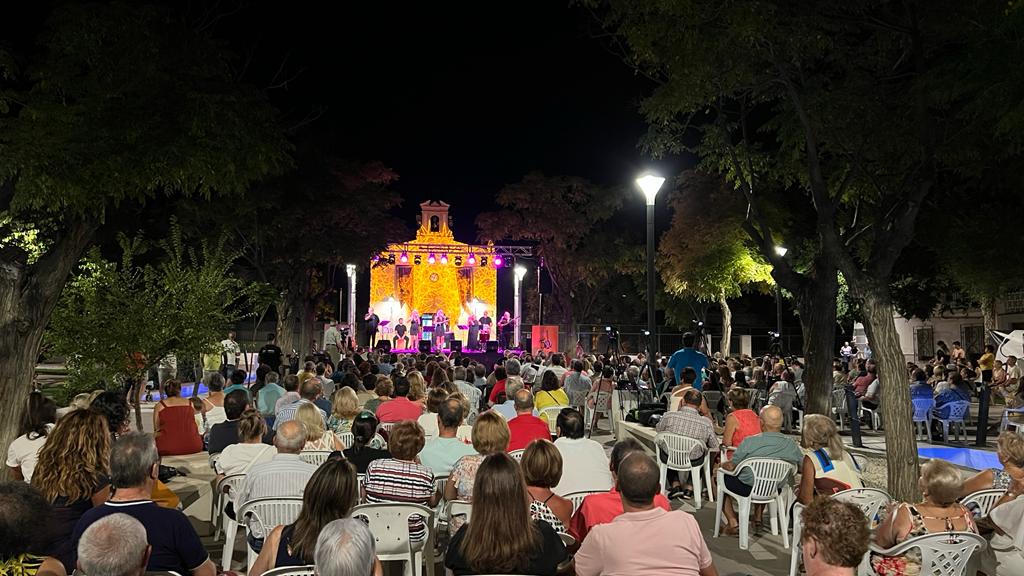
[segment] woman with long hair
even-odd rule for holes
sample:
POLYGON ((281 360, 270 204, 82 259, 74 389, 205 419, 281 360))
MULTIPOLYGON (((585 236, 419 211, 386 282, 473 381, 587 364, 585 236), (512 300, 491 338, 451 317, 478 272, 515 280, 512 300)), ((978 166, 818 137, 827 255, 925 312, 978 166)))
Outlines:
POLYGON ((372 461, 384 458, 391 458, 391 454, 385 447, 385 441, 375 433, 379 422, 373 414, 365 411, 357 416, 352 425, 352 432, 354 437, 353 446, 344 451, 344 456, 356 466, 358 473, 363 474, 372 461))
POLYGON ((294 524, 276 526, 266 538, 262 550, 248 574, 258 576, 271 569, 288 566, 300 566, 313 564, 316 541, 322 528, 332 521, 349 516, 351 510, 358 502, 359 491, 356 471, 353 465, 338 454, 332 455, 311 475, 303 493, 303 506, 294 524))
POLYGON ((530 574, 542 576, 554 576, 567 556, 564 544, 551 525, 542 520, 533 520, 530 513, 529 496, 523 474, 518 464, 506 454, 499 452, 485 458, 478 469, 470 522, 462 526, 452 537, 445 559, 445 565, 457 576, 475 574, 530 574))
POLYGON ((344 446, 332 430, 326 428, 321 411, 315 404, 305 402, 300 405, 295 413, 295 419, 302 423, 306 434, 306 441, 302 451, 343 450, 344 446))
POLYGON ((849 453, 845 450, 836 425, 831 418, 820 414, 812 414, 804 418, 801 434, 801 447, 805 453, 801 467, 801 479, 798 491, 798 500, 805 505, 810 503, 815 494, 829 496, 841 490, 863 487, 859 469, 849 453))
POLYGON ((32 392, 28 398, 26 409, 23 413, 19 428, 19 436, 9 445, 6 463, 14 479, 30 482, 38 458, 38 454, 46 442, 47 435, 53 427, 56 420, 56 405, 54 401, 46 397, 41 392, 32 392))
POLYGON ((332 398, 332 413, 328 420, 327 425, 329 429, 338 435, 351 432, 352 424, 356 417, 360 412, 358 396, 355 390, 348 386, 343 386, 334 391, 332 398))
POLYGON ((71 536, 76 523, 86 511, 106 501, 110 495, 109 478, 109 462, 111 438, 105 417, 91 410, 76 410, 63 417, 50 433, 47 442, 39 452, 38 460, 31 482, 53 507, 48 530, 49 537, 45 553, 62 561, 68 573, 74 570, 74 552, 72 548, 71 536))

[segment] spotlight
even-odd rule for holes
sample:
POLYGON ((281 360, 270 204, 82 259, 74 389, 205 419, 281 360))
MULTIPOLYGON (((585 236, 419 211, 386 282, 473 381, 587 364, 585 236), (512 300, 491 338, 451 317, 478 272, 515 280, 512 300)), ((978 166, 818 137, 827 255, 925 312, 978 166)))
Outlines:
POLYGON ((401 256, 400 257, 400 261, 403 265, 404 264, 408 263, 409 260, 408 255, 406 252, 402 252, 401 256))
POLYGON ((440 258, 440 263, 444 265, 447 265, 449 260, 448 261, 448 257, 446 253, 443 253, 440 258))
POLYGON ((416 265, 420 265, 422 260, 421 259, 421 255, 417 254, 414 257, 414 264, 416 265))
POLYGON ((372 262, 375 263, 379 262, 380 258, 380 256, 379 254, 372 256, 372 262))
POLYGON ((488 266, 488 257, 483 255, 480 259, 480 265, 484 267, 488 266))
POLYGON ((497 254, 494 258, 494 265, 497 269, 502 267, 504 262, 501 256, 497 254))
POLYGON ((389 265, 394 265, 396 261, 396 258, 394 253, 389 253, 387 261, 389 265))
POLYGON ((436 260, 434 253, 430 253, 427 260, 429 264, 435 264, 436 260))
POLYGON ((463 262, 462 256, 460 255, 456 255, 454 259, 454 263, 456 267, 461 267, 463 262))
POLYGON ((467 261, 468 265, 472 266, 476 264, 476 259, 474 254, 470 253, 468 256, 467 261))

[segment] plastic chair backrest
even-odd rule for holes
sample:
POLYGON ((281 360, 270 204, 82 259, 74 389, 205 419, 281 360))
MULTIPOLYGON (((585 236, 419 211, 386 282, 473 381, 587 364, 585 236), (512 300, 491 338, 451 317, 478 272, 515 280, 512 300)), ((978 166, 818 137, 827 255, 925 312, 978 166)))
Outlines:
POLYGON ((263 576, 315 576, 316 573, 314 565, 310 565, 306 566, 291 566, 272 569, 263 573, 263 576))
POLYGON ((975 550, 985 548, 985 540, 980 536, 971 532, 942 532, 923 535, 911 538, 887 550, 882 551, 872 546, 872 550, 887 556, 901 556, 911 549, 919 548, 921 556, 921 576, 964 576, 968 562, 975 550))
POLYGON ((854 488, 841 491, 832 495, 832 498, 845 502, 851 503, 859 507, 864 514, 869 523, 869 527, 874 527, 876 523, 880 520, 880 513, 888 504, 892 502, 891 496, 883 490, 872 488, 854 488))
POLYGON ((660 454, 663 450, 668 456, 668 460, 667 464, 672 467, 685 468, 692 468, 690 456, 694 448, 700 447, 704 450, 707 450, 702 443, 692 438, 673 433, 661 432, 656 435, 655 440, 656 451, 660 462, 660 454))
POLYGON ((970 508, 970 504, 976 505, 977 509, 977 513, 976 517, 984 517, 988 515, 996 501, 1005 494, 1005 490, 995 489, 987 489, 974 492, 966 496, 961 500, 961 504, 966 507, 970 508))
POLYGON ((921 421, 930 421, 931 413, 935 405, 934 399, 924 398, 917 398, 912 400, 913 408, 913 415, 912 420, 916 422, 921 421))
POLYGON ((424 505, 403 503, 372 503, 358 505, 352 509, 351 516, 365 518, 377 544, 376 551, 378 555, 411 554, 422 547, 425 542, 431 541, 434 524, 434 511, 424 505), (409 527, 409 516, 422 515, 427 536, 423 542, 414 543, 410 540, 409 527))
POLYGON ((703 396, 706 401, 708 406, 712 411, 716 411, 718 405, 724 396, 723 392, 715 390, 709 391, 702 391, 703 396))
POLYGON ((241 505, 236 516, 241 519, 248 517, 251 522, 255 522, 262 527, 262 534, 267 535, 275 526, 291 524, 297 519, 302 507, 302 498, 293 497, 285 498, 260 498, 248 501, 241 505))
POLYGON ((839 412, 844 412, 848 411, 846 391, 842 389, 833 390, 832 395, 832 406, 834 411, 839 412))
POLYGON ((351 432, 344 432, 339 435, 339 438, 345 448, 347 449, 352 447, 354 443, 354 434, 351 432))
POLYGON ((943 420, 952 421, 963 421, 970 408, 971 403, 968 401, 958 401, 949 404, 949 416, 943 420))
POLYGON ((739 474, 741 470, 745 468, 750 469, 754 476, 755 481, 750 494, 751 498, 757 500, 769 500, 775 498, 779 492, 779 485, 786 480, 792 474, 797 470, 794 465, 782 460, 765 458, 751 458, 745 460, 737 466, 735 473, 739 474))
POLYGON ((521 461, 525 449, 520 449, 509 452, 508 455, 517 462, 521 461))
POLYGON ((607 491, 575 491, 577 492, 567 493, 563 497, 571 501, 573 508, 573 514, 578 510, 586 496, 593 494, 600 494, 607 493, 607 491))
POLYGON ((319 450, 309 450, 307 451, 301 451, 299 455, 304 462, 318 466, 324 463, 332 452, 333 451, 319 450))
POLYGON ((469 522, 471 516, 472 506, 471 502, 464 500, 455 500, 447 503, 447 517, 450 519, 456 516, 464 516, 466 522, 469 522))
POLYGON ((557 418, 562 409, 566 408, 570 408, 570 406, 564 405, 560 405, 556 406, 550 406, 545 408, 540 411, 539 417, 546 420, 548 424, 550 434, 554 436, 557 432, 557 418))

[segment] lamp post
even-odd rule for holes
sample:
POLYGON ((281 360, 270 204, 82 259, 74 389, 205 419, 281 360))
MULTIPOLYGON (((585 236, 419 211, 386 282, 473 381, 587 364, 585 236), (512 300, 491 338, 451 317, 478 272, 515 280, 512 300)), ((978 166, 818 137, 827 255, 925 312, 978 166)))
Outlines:
POLYGON ((521 341, 521 287, 522 281, 526 273, 526 268, 521 265, 516 265, 514 269, 515 280, 514 289, 514 323, 513 346, 519 349, 521 341))
MULTIPOLYGON (((775 287, 776 308, 777 316, 776 337, 779 343, 780 351, 782 347, 782 309, 781 290, 777 281, 775 287)), ((784 257, 789 250, 785 247, 777 244, 774 248, 776 255, 780 258, 784 257)))
POLYGON ((646 200, 647 242, 647 318, 648 330, 647 354, 650 373, 649 378, 649 384, 653 387, 655 379, 656 364, 655 355, 657 336, 655 321, 655 270, 654 266, 655 244, 655 207, 656 197, 664 182, 665 178, 652 174, 646 174, 636 179, 636 183, 643 193, 646 200))
POLYGON ((356 275, 356 266, 353 264, 346 264, 346 273, 349 281, 348 302, 348 310, 347 319, 350 337, 355 337, 356 333, 356 284, 357 280, 356 275))

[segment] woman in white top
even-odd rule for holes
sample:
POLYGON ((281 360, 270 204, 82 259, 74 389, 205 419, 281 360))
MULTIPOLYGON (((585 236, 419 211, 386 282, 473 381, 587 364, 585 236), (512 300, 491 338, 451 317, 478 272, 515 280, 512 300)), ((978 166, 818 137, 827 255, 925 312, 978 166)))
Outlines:
POLYGON ((36 463, 38 453, 45 443, 48 432, 52 429, 56 420, 56 403, 39 392, 34 392, 29 395, 27 407, 23 415, 19 431, 19 436, 9 445, 6 464, 9 468, 13 478, 30 482, 36 463))
POLYGON ((798 491, 798 500, 805 505, 809 504, 816 494, 827 496, 846 489, 863 487, 859 469, 849 453, 844 448, 835 423, 827 416, 816 414, 804 417, 800 443, 804 453, 801 469, 801 479, 798 491))
POLYGON ((418 424, 423 428, 426 440, 439 436, 438 414, 441 404, 448 398, 448 392, 442 388, 432 388, 427 395, 426 407, 427 411, 418 418, 418 424))
POLYGON ((294 418, 303 424, 306 434, 306 442, 302 451, 318 451, 322 450, 335 451, 341 451, 345 449, 342 443, 332 430, 326 429, 321 410, 316 405, 309 402, 302 402, 296 411, 294 418))
POLYGON ((223 392, 225 382, 223 376, 219 373, 215 373, 208 378, 206 383, 209 391, 208 396, 202 399, 202 413, 196 415, 197 425, 201 433, 204 437, 214 425, 224 422, 228 419, 223 406, 225 396, 223 392))
POLYGON ((228 446, 223 450, 214 465, 219 479, 225 476, 235 474, 244 474, 254 465, 271 460, 277 452, 275 447, 263 443, 262 439, 266 432, 266 423, 259 411, 249 408, 239 417, 238 426, 238 434, 239 442, 228 446))

